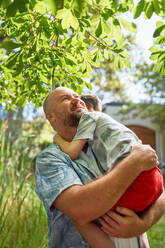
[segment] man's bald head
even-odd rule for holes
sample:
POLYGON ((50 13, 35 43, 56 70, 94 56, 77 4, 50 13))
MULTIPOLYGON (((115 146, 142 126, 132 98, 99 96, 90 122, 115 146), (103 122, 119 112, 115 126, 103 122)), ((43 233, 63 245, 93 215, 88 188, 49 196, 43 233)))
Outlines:
POLYGON ((43 109, 45 114, 52 110, 53 104, 53 100, 55 100, 57 95, 58 95, 59 92, 68 89, 66 90, 73 91, 68 88, 64 87, 57 87, 56 89, 51 92, 50 93, 46 98, 43 104, 43 109))

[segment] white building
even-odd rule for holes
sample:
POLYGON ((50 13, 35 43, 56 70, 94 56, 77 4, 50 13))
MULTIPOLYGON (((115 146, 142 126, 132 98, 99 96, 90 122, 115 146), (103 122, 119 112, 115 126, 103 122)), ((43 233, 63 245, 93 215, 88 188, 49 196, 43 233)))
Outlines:
POLYGON ((132 113, 128 114, 128 119, 126 120, 122 120, 123 116, 124 115, 118 114, 118 113, 121 108, 124 105, 120 103, 116 103, 112 102, 113 103, 106 103, 104 106, 104 112, 108 114, 112 117, 118 121, 122 123, 135 132, 137 136, 141 139, 144 144, 150 144, 156 151, 159 159, 160 167, 165 175, 165 129, 161 132, 156 125, 149 119, 142 119, 138 117, 134 118, 132 117, 132 113))

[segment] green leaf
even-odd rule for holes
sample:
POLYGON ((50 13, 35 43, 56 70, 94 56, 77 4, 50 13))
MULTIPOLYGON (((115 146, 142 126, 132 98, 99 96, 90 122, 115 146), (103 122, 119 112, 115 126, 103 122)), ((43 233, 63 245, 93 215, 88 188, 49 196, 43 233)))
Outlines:
POLYGON ((79 23, 77 19, 77 18, 72 15, 71 20, 70 18, 70 23, 71 27, 74 27, 72 28, 77 29, 79 27, 79 23))
POLYGON ((160 9, 158 0, 153 0, 153 4, 155 13, 158 15, 160 14, 160 9))
POLYGON ((165 29, 165 24, 162 25, 157 28, 156 29, 154 32, 153 36, 154 38, 160 36, 163 31, 164 33, 165 29))
POLYGON ((9 8, 8 7, 11 3, 11 1, 9 0, 2 0, 1 3, 0 7, 1 6, 3 7, 1 8, 7 9, 5 8, 9 8))
POLYGON ((84 78, 89 78, 91 76, 92 72, 92 68, 90 64, 88 62, 86 66, 86 71, 83 75, 84 78))
POLYGON ((85 83, 85 84, 89 90, 92 90, 92 85, 90 83, 86 82, 85 83))
POLYGON ((112 9, 106 8, 105 8, 103 13, 102 14, 103 19, 107 21, 111 16, 113 16, 114 13, 112 9))
POLYGON ((6 63, 6 67, 10 69, 11 68, 15 65, 18 57, 19 53, 15 53, 7 59, 6 63))
POLYGON ((154 46, 152 46, 152 48, 151 46, 149 50, 152 52, 159 52, 163 50, 158 47, 154 46))
POLYGON ((15 5, 15 2, 12 3, 12 5, 11 3, 7 9, 6 16, 9 17, 15 16, 15 15, 17 11, 17 9, 15 5))
POLYGON ((120 41, 122 37, 121 29, 119 21, 115 18, 114 18, 112 22, 112 28, 114 37, 117 43, 120 42, 120 41))
MULTIPOLYGON (((64 5, 64 0, 51 0, 52 2, 53 3, 54 3, 56 9, 58 10, 63 9, 64 5)), ((47 3, 47 0, 46 1, 47 3)))
POLYGON ((20 0, 22 1, 18 0, 17 1, 15 0, 15 6, 18 10, 19 8, 19 12, 22 13, 27 11, 28 9, 28 0, 20 0))
POLYGON ((150 19, 154 11, 154 8, 152 2, 150 2, 146 3, 146 5, 145 14, 148 19, 150 19))
POLYGON ((158 58, 158 62, 162 62, 165 61, 165 51, 163 51, 159 54, 158 58))
POLYGON ((76 87, 75 83, 71 83, 71 89, 75 91, 76 93, 77 89, 77 85, 76 87))
POLYGON ((63 19, 67 13, 68 9, 64 8, 65 9, 58 10, 56 16, 57 19, 63 19))
POLYGON ((37 42, 36 40, 33 45, 29 50, 30 55, 31 54, 35 52, 36 52, 37 42))
POLYGON ((25 17, 18 16, 18 17, 12 19, 13 22, 16 23, 22 24, 23 23, 27 21, 25 17))
POLYGON ((118 70, 122 70, 123 68, 123 64, 119 56, 117 55, 115 55, 114 60, 114 67, 118 70))
POLYGON ((63 29, 67 29, 71 26, 72 18, 73 17, 71 11, 72 10, 67 9, 63 18, 62 21, 61 26, 62 24, 63 29))
POLYGON ((104 34, 107 34, 109 38, 112 34, 111 33, 111 30, 110 25, 108 25, 104 20, 102 23, 102 27, 104 34))
POLYGON ((165 22, 159 21, 157 21, 156 24, 157 27, 159 27, 165 24, 163 23, 165 22))
POLYGON ((142 12, 143 12, 144 8, 145 1, 143 0, 141 0, 137 5, 135 8, 133 16, 134 19, 138 18, 142 12))
MULTIPOLYGON (((123 50, 125 47, 124 48, 123 44, 125 41, 125 40, 122 36, 121 38, 118 42, 118 47, 122 47, 123 50)), ((125 45, 126 47, 126 44, 125 45)))
POLYGON ((104 55, 105 59, 107 59, 108 61, 109 57, 109 53, 107 49, 104 49, 104 55))
POLYGON ((44 82, 46 83, 48 80, 48 78, 44 76, 42 72, 39 74, 40 79, 44 82))
POLYGON ((66 64, 71 66, 76 65, 74 61, 66 57, 64 57, 66 64))
POLYGON ((43 1, 42 2, 38 2, 35 6, 35 10, 40 13, 42 14, 46 13, 46 9, 49 9, 48 4, 47 7, 43 1))
POLYGON ((118 54, 123 57, 128 57, 129 56, 127 52, 125 51, 123 51, 118 54))
POLYGON ((160 68, 160 76, 164 76, 165 74, 165 63, 162 63, 162 66, 160 68))
POLYGON ((7 50, 12 50, 17 48, 21 46, 21 44, 13 42, 14 41, 6 41, 6 42, 2 44, 2 48, 6 49, 7 50))
POLYGON ((150 60, 156 60, 158 57, 159 53, 152 53, 150 56, 150 60))
POLYGON ((120 22, 121 20, 122 25, 127 31, 131 32, 136 33, 136 24, 135 24, 131 22, 129 22, 124 19, 120 17, 119 18, 120 22))
POLYGON ((95 32, 95 34, 98 38, 102 33, 102 27, 101 18, 95 32))
POLYGON ((122 59, 124 63, 124 64, 127 68, 131 69, 131 64, 128 58, 124 58, 122 59))
POLYGON ((16 67, 16 72, 15 76, 19 75, 21 72, 23 68, 23 63, 22 59, 23 55, 21 54, 19 57, 19 62, 16 67))
POLYGON ((159 65, 160 67, 159 63, 156 63, 153 68, 153 72, 155 72, 159 70, 159 65))
POLYGON ((155 43, 157 44, 164 45, 165 43, 165 36, 162 37, 162 36, 158 38, 155 43))

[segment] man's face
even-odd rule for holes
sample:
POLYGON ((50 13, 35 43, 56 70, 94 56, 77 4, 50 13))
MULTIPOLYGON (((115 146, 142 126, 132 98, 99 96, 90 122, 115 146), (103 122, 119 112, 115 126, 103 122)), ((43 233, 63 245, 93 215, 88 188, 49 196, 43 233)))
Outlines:
POLYGON ((81 100, 79 95, 70 89, 66 88, 57 88, 54 93, 51 101, 53 112, 57 121, 62 121, 64 125, 76 127, 78 125, 80 118, 87 110, 85 103, 81 100))

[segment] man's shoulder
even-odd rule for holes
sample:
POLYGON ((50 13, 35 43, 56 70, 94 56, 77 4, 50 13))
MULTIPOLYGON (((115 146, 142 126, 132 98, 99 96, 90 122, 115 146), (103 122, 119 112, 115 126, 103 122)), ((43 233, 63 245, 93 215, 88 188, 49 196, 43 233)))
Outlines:
POLYGON ((54 153, 52 154, 57 153, 58 153, 58 149, 59 150, 56 144, 52 144, 50 145, 44 149, 38 154, 37 158, 41 158, 46 155, 47 156, 49 154, 54 153))
POLYGON ((39 153, 37 157, 36 163, 45 162, 51 161, 55 159, 58 160, 63 160, 67 158, 63 152, 59 149, 58 145, 54 144, 52 144, 50 145, 39 153))

